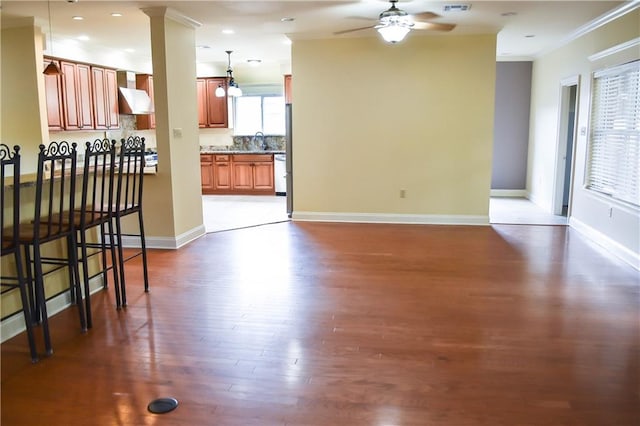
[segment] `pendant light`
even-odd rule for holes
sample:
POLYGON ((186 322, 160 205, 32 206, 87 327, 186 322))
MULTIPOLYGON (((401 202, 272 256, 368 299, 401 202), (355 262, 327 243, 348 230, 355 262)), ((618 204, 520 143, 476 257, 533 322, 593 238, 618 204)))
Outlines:
MULTIPOLYGON (((43 74, 48 75, 53 75, 57 76, 62 74, 61 71, 55 62, 53 60, 44 68, 43 74)), ((48 9, 49 31, 49 42, 51 50, 51 54, 53 55, 52 29, 51 22, 51 13, 50 0, 47 0, 48 9)))
MULTIPOLYGON (((242 96, 242 91, 238 85, 235 81, 233 77, 233 71, 231 65, 230 56, 233 51, 224 51, 227 53, 228 57, 227 77, 228 83, 228 95, 233 97, 237 97, 242 96)), ((215 97, 225 97, 225 91, 223 86, 219 85, 215 92, 215 97)))

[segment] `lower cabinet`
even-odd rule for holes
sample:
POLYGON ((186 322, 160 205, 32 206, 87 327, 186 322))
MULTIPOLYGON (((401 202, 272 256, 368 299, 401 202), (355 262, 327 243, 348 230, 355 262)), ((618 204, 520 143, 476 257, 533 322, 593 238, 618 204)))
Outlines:
POLYGON ((271 195, 275 194, 273 171, 273 154, 235 154, 231 155, 211 154, 201 154, 202 194, 258 194, 271 195))
POLYGON ((201 166, 201 182, 202 192, 205 193, 212 191, 214 188, 213 163, 213 155, 207 154, 202 154, 200 158, 201 166))

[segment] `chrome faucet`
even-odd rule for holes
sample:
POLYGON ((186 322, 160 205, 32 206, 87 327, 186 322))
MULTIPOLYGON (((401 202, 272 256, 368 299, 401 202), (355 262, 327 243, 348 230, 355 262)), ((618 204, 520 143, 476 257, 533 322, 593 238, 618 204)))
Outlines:
POLYGON ((265 150, 267 149, 267 145, 265 140, 265 136, 263 132, 259 131, 257 132, 256 132, 252 139, 252 142, 255 144, 256 139, 260 138, 261 142, 259 146, 260 149, 265 150))

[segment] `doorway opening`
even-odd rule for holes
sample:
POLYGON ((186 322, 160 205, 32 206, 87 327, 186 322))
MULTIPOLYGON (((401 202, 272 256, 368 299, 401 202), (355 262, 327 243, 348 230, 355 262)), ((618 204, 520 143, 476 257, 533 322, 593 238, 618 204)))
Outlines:
POLYGON ((554 215, 569 217, 571 209, 572 185, 574 158, 574 150, 577 133, 576 125, 578 109, 579 79, 579 75, 563 80, 561 84, 560 115, 558 133, 558 141, 556 155, 556 167, 554 179, 554 193, 552 203, 552 211, 554 215))

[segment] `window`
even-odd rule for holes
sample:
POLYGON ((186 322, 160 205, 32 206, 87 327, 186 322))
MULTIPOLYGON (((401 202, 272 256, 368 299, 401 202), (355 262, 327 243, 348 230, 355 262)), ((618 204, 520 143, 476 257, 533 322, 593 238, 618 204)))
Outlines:
POLYGON ((285 104, 283 96, 243 96, 235 98, 235 120, 234 133, 237 135, 253 135, 257 132, 262 132, 268 135, 285 135, 285 104))
POLYGON ((640 207, 640 60, 616 67, 594 73, 591 127, 587 181, 587 188, 609 196, 615 199, 640 207))

